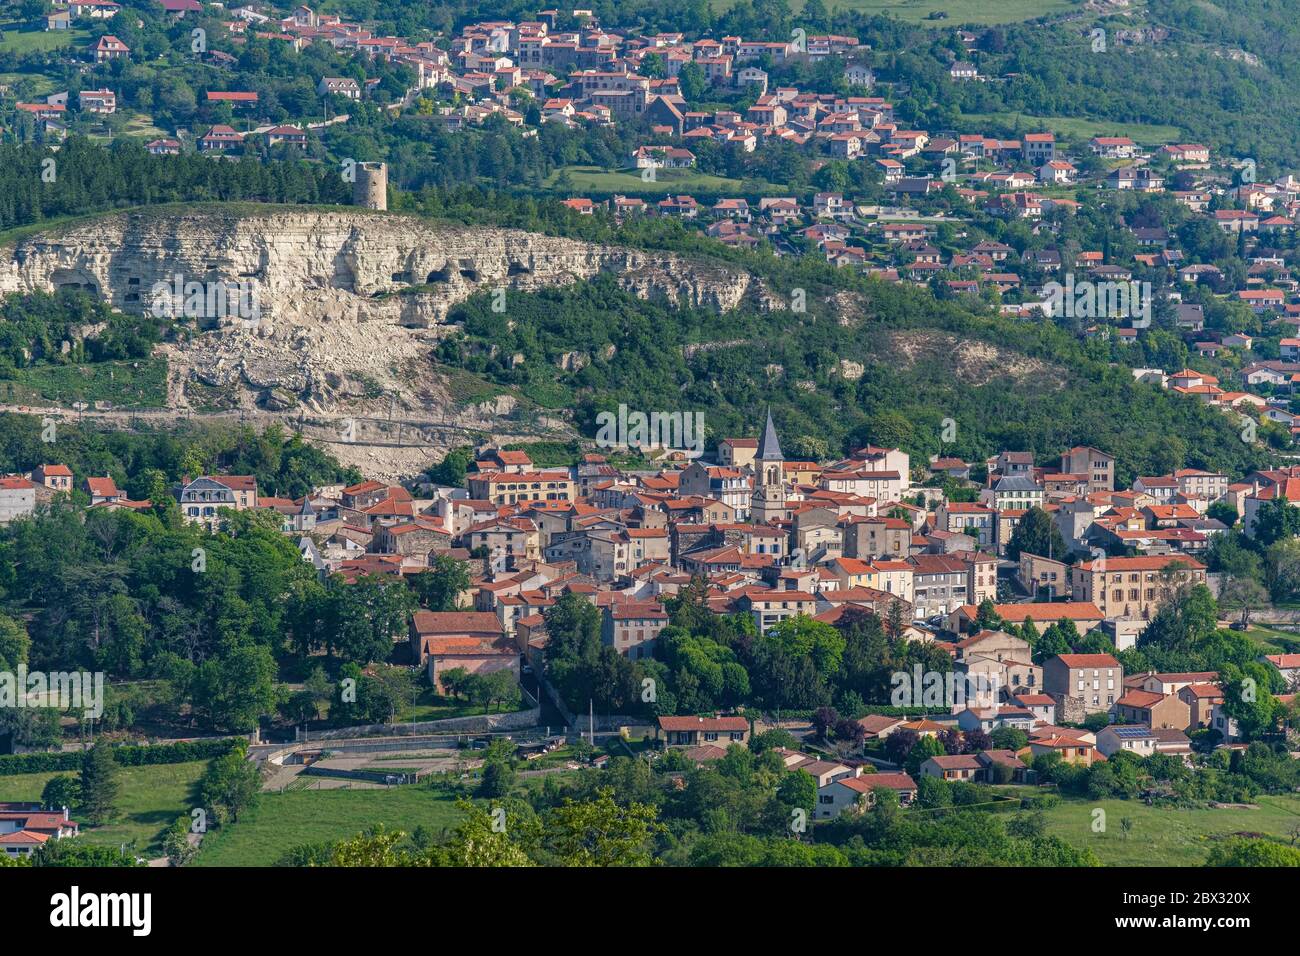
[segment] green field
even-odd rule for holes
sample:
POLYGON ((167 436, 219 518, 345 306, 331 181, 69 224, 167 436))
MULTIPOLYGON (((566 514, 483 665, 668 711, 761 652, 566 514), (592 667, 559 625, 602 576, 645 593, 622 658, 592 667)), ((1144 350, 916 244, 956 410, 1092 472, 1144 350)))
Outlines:
MULTIPOLYGON (((435 694, 431 688, 426 688, 420 693, 413 708, 404 709, 398 718, 398 722, 427 721, 482 715, 499 711, 494 704, 486 709, 482 706, 472 703, 464 699, 457 699, 435 694)), ((521 702, 519 709, 527 709, 527 702, 521 702)))
POLYGON ((1272 654, 1295 653, 1300 650, 1300 633, 1279 629, 1266 625, 1252 624, 1246 635, 1252 642, 1258 645, 1264 654, 1272 654))
POLYGON ((160 357, 139 360, 115 361, 84 365, 42 365, 16 370, 10 379, 0 382, 0 398, 7 403, 31 404, 52 401, 66 406, 76 402, 109 402, 116 407, 161 407, 166 405, 167 362, 160 357))
MULTIPOLYGON (((169 135, 165 130, 153 125, 152 117, 147 114, 135 114, 130 117, 117 133, 118 136, 136 137, 151 140, 169 135)), ((111 138, 108 132, 91 132, 88 138, 101 142, 110 142, 111 138)))
MULTIPOLYGON (((206 760, 185 763, 122 768, 119 775, 118 819, 101 827, 91 829, 74 811, 73 818, 82 824, 82 838, 93 844, 115 846, 134 841, 137 854, 148 857, 161 855, 161 838, 164 832, 179 816, 188 814, 193 805, 192 788, 208 766, 206 760)), ((0 776, 0 801, 39 801, 45 784, 58 772, 0 776)))
POLYGON ((69 46, 76 42, 83 42, 88 36, 87 31, 78 29, 47 31, 43 30, 44 20, 38 28, 24 24, 7 23, 0 26, 3 32, 0 42, 0 53, 17 53, 44 52, 69 46))
MULTIPOLYGON (((1005 0, 995 3, 984 0, 826 0, 826 6, 833 12, 840 10, 854 10, 870 15, 882 14, 891 16, 903 21, 934 26, 953 26, 965 23, 991 25, 1018 22, 1073 10, 1083 11, 1082 5, 1075 0, 1005 0), (948 13, 947 19, 927 20, 928 15, 937 12, 948 13)), ((724 11, 735 5, 735 0, 711 0, 715 11, 724 11)), ((792 0, 791 7, 797 12, 803 9, 803 0, 792 0)))
POLYGON ((566 171, 572 184, 571 191, 575 196, 591 193, 653 196, 669 194, 684 194, 693 192, 734 194, 754 190, 771 193, 777 188, 765 183, 754 183, 687 170, 656 170, 656 181, 644 183, 639 173, 625 170, 611 172, 596 166, 567 166, 553 173, 544 184, 549 189, 557 189, 561 172, 566 171))
POLYGON ((1236 835, 1266 834, 1289 841, 1289 830, 1300 822, 1300 796, 1263 796, 1256 799, 1260 809, 1176 809, 1149 807, 1137 800, 1066 800, 1046 813, 1049 834, 1061 837, 1077 848, 1089 848, 1107 866, 1202 866, 1217 840, 1236 835), (1106 831, 1099 834, 1092 831, 1094 808, 1105 809, 1106 831), (1120 822, 1125 816, 1135 824, 1126 838, 1120 822))
POLYGON ((438 832, 457 823, 458 812, 452 799, 417 785, 382 789, 289 790, 283 793, 264 793, 255 809, 244 814, 236 824, 208 833, 193 866, 266 866, 274 864, 287 850, 299 844, 335 841, 353 836, 375 825, 410 832, 419 825, 438 832))
POLYGON ((27 72, 29 73, 0 73, 0 84, 16 87, 25 81, 31 83, 31 95, 36 96, 43 96, 55 90, 57 85, 54 79, 41 73, 27 72))
POLYGON ((985 114, 963 114, 962 119, 968 124, 1000 122, 1010 126, 1018 121, 1020 130, 1028 132, 1045 129, 1062 136, 1069 136, 1085 139, 1100 135, 1127 136, 1140 144, 1157 145, 1178 141, 1184 138, 1180 128, 1168 125, 1115 122, 1082 118, 1053 116, 1044 117, 1008 112, 985 114))

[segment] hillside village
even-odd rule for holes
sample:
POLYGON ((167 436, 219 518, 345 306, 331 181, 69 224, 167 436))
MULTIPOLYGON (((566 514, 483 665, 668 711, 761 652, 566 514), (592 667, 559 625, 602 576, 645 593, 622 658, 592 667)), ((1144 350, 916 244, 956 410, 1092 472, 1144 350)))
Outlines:
MULTIPOLYGON (((539 468, 525 451, 481 449, 461 489, 420 482, 407 487, 374 481, 315 489, 299 499, 274 497, 249 476, 199 475, 173 489, 183 520, 217 532, 233 511, 270 511, 318 574, 348 581, 410 578, 454 559, 474 570, 453 611, 415 611, 392 660, 422 669, 436 689, 448 673, 537 675, 560 708, 577 705, 546 684, 549 611, 565 600, 580 599, 599 609, 601 641, 629 661, 650 661, 670 617, 664 603, 694 591, 710 613, 747 619, 760 636, 806 620, 842 628, 867 615, 886 622, 894 637, 941 652, 962 690, 922 701, 921 716, 886 716, 891 700, 867 700, 848 741, 887 748, 889 736, 981 741, 1001 727, 1025 732, 1019 747, 950 751, 919 762, 920 776, 999 783, 1033 779, 1034 758, 1050 752, 1085 767, 1120 750, 1192 756, 1191 742, 1212 733, 1209 746, 1244 747, 1218 672, 1126 673, 1115 654, 1133 649, 1163 606, 1206 584, 1227 603, 1224 574, 1207 574, 1206 553, 1240 513, 1246 535, 1255 533, 1271 504, 1300 499, 1300 469, 1290 468, 1233 476, 1191 469, 1137 478, 1129 489, 1115 488, 1115 458, 1096 448, 1063 449, 1059 461, 1038 465, 1028 453, 1004 452, 978 464, 945 457, 914 465, 901 450, 868 446, 837 462, 787 461, 770 415, 761 437, 724 438, 708 458, 688 461, 679 451, 652 449, 661 466, 628 471, 593 453, 565 468, 539 468), (1049 654, 1020 634, 1064 626, 1079 649, 1049 654), (1033 553, 1030 543, 1057 541, 1065 546, 1055 553, 1033 553)), ((905 804, 916 796, 915 780, 896 769, 863 778, 871 765, 791 751, 786 763, 819 779, 819 816, 832 817, 881 785, 895 790, 905 804)), ((666 742, 697 762, 721 759, 728 742, 746 743, 751 716, 660 715, 656 723, 666 742)), ((9 522, 74 489, 71 470, 54 463, 0 482, 0 514, 9 522)), ((83 481, 91 510, 148 510, 152 502, 129 500, 110 477, 83 481)), ((1260 654, 1288 690, 1276 699, 1289 707, 1300 676, 1300 654, 1260 654)), ((637 718, 601 715, 602 727, 637 718)))
MULTIPOLYGON (((634 260, 639 226, 670 230, 667 248, 787 269, 760 304, 764 318, 811 330, 779 296, 803 275, 842 278, 835 329, 929 332, 940 351, 986 321, 991 365, 1009 362, 996 335, 1037 329, 1064 342, 1124 388, 1201 416, 1161 446, 1121 461, 1093 421, 959 446, 949 417, 936 455, 914 454, 926 422, 878 402, 866 367, 836 354, 829 409, 871 405, 872 416, 843 443, 808 425, 817 419, 765 396, 742 411, 754 434, 704 429, 705 409, 611 413, 588 352, 502 348, 491 336, 505 327, 532 346, 552 332, 526 323, 587 282, 595 292, 587 321, 635 299, 603 273, 550 288, 511 259, 519 312, 468 335, 484 295, 449 312, 447 340, 430 333, 417 359, 446 377, 453 413, 500 404, 579 434, 586 410, 617 425, 593 438, 520 441, 472 422, 441 423, 418 468, 358 468, 284 415, 297 401, 231 410, 215 384, 167 424, 147 402, 116 404, 116 382, 150 366, 171 401, 173 344, 235 327, 116 312, 84 295, 103 291, 69 267, 8 300, 15 330, 0 353, 7 412, 0 417, 0 673, 0 865, 174 865, 400 865, 504 865, 1088 866, 1110 861, 1246 865, 1300 854, 1300 466, 1292 453, 1300 440, 1300 180, 1226 148, 1106 126, 957 116, 911 129, 911 81, 856 36, 798 29, 789 37, 606 30, 592 10, 538 10, 526 20, 448 18, 419 36, 389 36, 315 8, 173 0, 56 1, 25 34, 43 82, 9 73, 0 90, 0 149, 47 149, 56 166, 85 140, 134 143, 141 161, 210 171, 332 170, 388 137, 351 192, 355 206, 434 214, 477 201, 426 174, 445 160, 428 142, 519 147, 532 165, 507 185, 573 231, 613 228, 634 260), (851 321, 860 289, 887 290, 904 312, 920 290, 964 308, 915 326, 851 321), (108 677, 98 712, 56 701, 59 673, 108 677), (500 365, 594 376, 566 391, 485 372, 500 365), (1230 818, 1170 839, 1149 821, 1169 809, 1230 818), (1213 441, 1256 452, 1267 466, 1210 471, 1213 441), (13 676, 45 667, 51 683, 4 697, 13 676), (95 775, 131 770, 126 794, 96 794, 95 775), (591 827, 623 833, 622 849, 591 848, 591 827), (92 400, 55 408, 97 373, 92 400), (212 831, 190 829, 190 803, 213 815, 212 831), (1123 821, 1107 836, 1104 807, 1123 801, 1123 821), (555 839, 567 814, 581 838, 555 839)), ((984 28, 936 26, 941 88, 989 89, 1017 80, 984 28)), ((1076 371, 1031 342, 1022 353, 1043 367, 1043 406, 1076 371)), ((1041 388, 1029 379, 942 371, 964 390, 1041 388)), ((720 344, 687 330, 673 360, 720 344)), ((465 283, 486 292, 473 260, 446 261, 465 283)), ((1168 33, 1118 31, 1114 44, 1162 43, 1168 33)), ((763 355, 742 314, 732 347, 763 355)), ((723 362, 694 383, 727 395, 723 362)), ((376 382, 358 382, 353 398, 390 398, 376 382)))
MULTIPOLYGON (((1139 143, 1126 136, 1058 137, 1050 131, 1027 129, 1015 139, 943 129, 906 129, 894 117, 891 96, 873 95, 872 51, 848 36, 817 35, 783 41, 732 36, 687 40, 681 33, 622 37, 582 14, 545 10, 532 22, 474 22, 440 44, 385 37, 302 5, 281 19, 244 4, 220 22, 234 51, 250 37, 294 45, 325 44, 364 63, 403 67, 417 81, 384 110, 415 114, 450 131, 499 121, 525 137, 552 123, 578 131, 625 125, 635 136, 622 164, 648 192, 567 195, 563 201, 578 216, 671 217, 729 247, 769 247, 779 256, 808 255, 888 281, 928 287, 937 295, 1029 320, 1047 315, 1086 339, 1136 347, 1115 355, 1137 375, 1236 415, 1274 447, 1291 447, 1300 426, 1300 409, 1290 396, 1300 373, 1300 288, 1295 277, 1295 226, 1300 210, 1300 181, 1293 176, 1258 182, 1255 161, 1189 142, 1139 143), (676 176, 687 184, 708 156, 753 154, 794 148, 822 184, 845 181, 871 184, 860 196, 845 187, 792 196, 767 187, 744 196, 711 189, 705 199, 671 189, 676 176), (768 86, 767 68, 794 62, 835 66, 835 88, 768 86), (1118 194, 1140 197, 1113 223, 1072 223, 1082 212, 1103 214, 1118 194), (730 96, 738 107, 697 110, 695 104, 730 96)), ((202 92, 201 112, 223 120, 147 142, 152 154, 320 155, 314 139, 348 119, 346 110, 379 90, 348 76, 320 76, 311 113, 337 114, 317 122, 268 120, 257 90, 214 86, 202 92)), ((130 50, 110 33, 66 55, 81 60, 88 87, 14 105, 16 119, 29 116, 41 138, 56 144, 74 117, 82 128, 127 107, 108 81, 131 57, 130 50)), ((109 28, 121 8, 111 0, 56 9, 46 26, 57 31, 72 23, 109 28)), ((204 12, 197 0, 161 0, 166 17, 179 24, 204 12)), ((950 69, 951 82, 996 81, 959 58, 950 69)), ((213 39, 207 65, 231 72, 234 60, 213 39)), ((972 60, 980 59, 978 34, 956 31, 972 60)), ((281 96, 274 111, 288 119, 281 96)))

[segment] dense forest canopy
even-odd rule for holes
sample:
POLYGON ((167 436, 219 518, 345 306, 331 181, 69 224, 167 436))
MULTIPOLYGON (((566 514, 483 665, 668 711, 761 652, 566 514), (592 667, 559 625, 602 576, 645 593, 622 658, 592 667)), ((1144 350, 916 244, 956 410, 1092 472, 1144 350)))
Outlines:
POLYGON ((627 403, 639 409, 704 411, 710 439, 757 432, 761 410, 771 405, 791 454, 815 458, 835 457, 868 443, 903 447, 918 461, 939 453, 980 461, 1004 448, 1033 451, 1043 462, 1074 444, 1092 444, 1118 456, 1119 482, 1188 465, 1241 474, 1266 462, 1265 451, 1241 440, 1239 424, 1221 412, 1136 381, 1128 368, 1113 363, 1109 343, 1080 341, 1047 322, 1025 323, 974 314, 922 292, 866 279, 844 322, 838 309, 810 292, 806 311, 714 313, 644 301, 619 290, 612 280, 601 280, 579 286, 509 296, 506 315, 492 310, 490 296, 479 296, 453 311, 451 318, 463 323, 463 334, 443 342, 438 361, 478 373, 549 408, 574 408, 581 428, 594 435, 596 413, 627 403), (572 372, 559 369, 561 356, 577 351, 591 360, 572 372), (956 423, 954 442, 943 442, 947 418, 956 423), (862 375, 852 379, 844 363, 860 363, 862 375), (526 357, 520 365, 505 360, 516 352, 526 357))

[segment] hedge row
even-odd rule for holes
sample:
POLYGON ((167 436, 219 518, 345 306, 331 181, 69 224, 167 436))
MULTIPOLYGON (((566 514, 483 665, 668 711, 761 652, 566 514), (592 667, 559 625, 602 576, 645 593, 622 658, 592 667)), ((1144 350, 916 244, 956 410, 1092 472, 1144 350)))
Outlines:
MULTIPOLYGON (((219 757, 229 753, 242 738, 223 738, 219 739, 158 745, 124 746, 114 748, 113 753, 117 762, 124 766, 134 766, 172 764, 219 757)), ((70 752, 55 752, 0 756, 0 776, 57 771, 78 771, 82 767, 83 751, 70 752)))

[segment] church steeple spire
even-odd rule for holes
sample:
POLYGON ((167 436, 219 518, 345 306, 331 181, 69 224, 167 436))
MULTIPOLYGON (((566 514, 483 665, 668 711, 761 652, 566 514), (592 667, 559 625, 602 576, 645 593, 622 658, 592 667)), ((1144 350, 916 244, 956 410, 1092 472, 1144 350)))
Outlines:
POLYGON ((759 523, 765 524, 786 516, 786 497, 784 477, 784 458, 769 407, 763 436, 760 440, 754 464, 754 490, 751 500, 751 517, 759 523))
POLYGON ((774 425, 769 406, 767 413, 765 429, 757 450, 756 458, 761 461, 785 461, 774 425))

